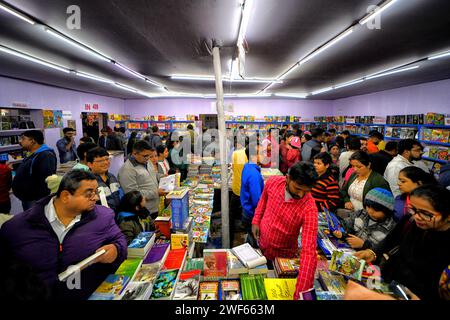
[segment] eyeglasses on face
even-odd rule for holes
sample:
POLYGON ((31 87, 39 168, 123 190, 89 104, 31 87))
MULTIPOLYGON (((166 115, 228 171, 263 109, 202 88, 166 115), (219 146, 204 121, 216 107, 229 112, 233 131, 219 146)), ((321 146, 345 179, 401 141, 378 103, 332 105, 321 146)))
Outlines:
POLYGON ((436 216, 431 213, 426 211, 424 211, 410 206, 406 208, 406 212, 412 216, 413 216, 416 214, 418 214, 420 218, 426 221, 430 221, 431 223, 435 217, 436 216))
POLYGON ((95 198, 99 197, 100 193, 97 189, 95 190, 89 190, 83 193, 82 192, 82 196, 89 200, 95 199, 95 198))

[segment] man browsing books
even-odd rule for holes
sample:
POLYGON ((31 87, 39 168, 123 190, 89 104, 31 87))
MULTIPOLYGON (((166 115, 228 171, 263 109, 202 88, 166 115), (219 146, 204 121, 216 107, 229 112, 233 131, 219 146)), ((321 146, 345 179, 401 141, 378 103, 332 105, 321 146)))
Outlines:
POLYGON ((73 170, 66 174, 63 178, 56 194, 39 200, 30 210, 16 216, 4 224, 0 232, 0 261, 10 261, 14 259, 31 267, 50 290, 53 300, 80 300, 87 299, 108 275, 114 273, 127 256, 127 246, 125 238, 114 221, 114 215, 111 209, 96 205, 98 198, 96 177, 92 173, 82 170, 73 170), (102 249, 107 251, 97 259, 95 264, 81 271, 79 275, 80 286, 70 289, 70 283, 58 281, 58 275, 67 269, 102 249))
POLYGON ((281 176, 272 177, 267 181, 252 221, 252 231, 263 253, 267 259, 273 260, 277 257, 294 258, 298 251, 298 236, 302 228, 302 248, 300 256, 300 269, 294 298, 298 299, 300 292, 307 291, 313 287, 315 269, 317 264, 316 255, 316 246, 318 227, 318 211, 310 192, 318 177, 312 164, 305 162, 299 162, 290 169, 286 178, 281 176))

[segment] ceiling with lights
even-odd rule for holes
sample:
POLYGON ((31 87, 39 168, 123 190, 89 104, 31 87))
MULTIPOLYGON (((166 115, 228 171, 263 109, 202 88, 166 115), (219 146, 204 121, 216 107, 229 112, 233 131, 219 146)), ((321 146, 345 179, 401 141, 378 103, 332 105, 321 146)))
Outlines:
POLYGON ((215 98, 214 74, 211 51, 213 45, 220 45, 224 92, 226 97, 237 97, 311 99, 335 99, 450 78, 450 1, 445 0, 232 0, 36 0, 0 0, 0 75, 70 89, 125 99, 172 97, 192 97, 215 98), (73 28, 71 24, 79 18, 80 28, 73 28), (73 9, 73 4, 79 8, 79 16, 73 9))

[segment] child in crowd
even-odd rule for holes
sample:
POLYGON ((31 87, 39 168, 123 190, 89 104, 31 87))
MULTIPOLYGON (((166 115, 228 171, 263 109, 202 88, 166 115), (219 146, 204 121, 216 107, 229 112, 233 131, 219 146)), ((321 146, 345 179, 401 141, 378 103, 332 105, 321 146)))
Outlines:
POLYGON ((301 155, 300 151, 301 145, 301 141, 299 137, 293 136, 290 140, 290 141, 287 145, 287 149, 288 149, 286 157, 288 169, 292 167, 297 162, 301 161, 301 155))
POLYGON ((395 198, 394 209, 394 219, 397 223, 406 213, 409 203, 409 196, 411 192, 420 186, 426 184, 437 184, 436 180, 431 174, 424 171, 420 168, 414 166, 410 166, 401 170, 399 173, 398 183, 401 194, 395 198))
POLYGON ((128 244, 142 232, 151 231, 155 231, 154 221, 150 217, 150 212, 145 206, 146 200, 139 191, 131 191, 124 195, 120 203, 119 209, 120 212, 117 217, 117 224, 125 236, 128 244))
POLYGON ((395 227, 395 223, 392 217, 393 216, 394 200, 392 193, 382 188, 376 188, 369 191, 366 196, 364 202, 364 209, 354 212, 348 217, 343 220, 343 226, 347 234, 343 234, 339 231, 334 231, 333 234, 336 238, 346 238, 347 243, 354 249, 358 250, 369 249, 376 250, 380 244, 391 230, 395 227))

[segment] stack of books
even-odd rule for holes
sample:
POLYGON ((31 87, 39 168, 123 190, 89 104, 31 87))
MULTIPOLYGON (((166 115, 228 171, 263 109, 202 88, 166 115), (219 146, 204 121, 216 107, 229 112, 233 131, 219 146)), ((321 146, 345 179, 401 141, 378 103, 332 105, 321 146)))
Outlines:
POLYGON ((280 258, 276 257, 274 261, 274 270, 277 278, 297 278, 299 270, 299 260, 297 257, 296 259, 280 258))

